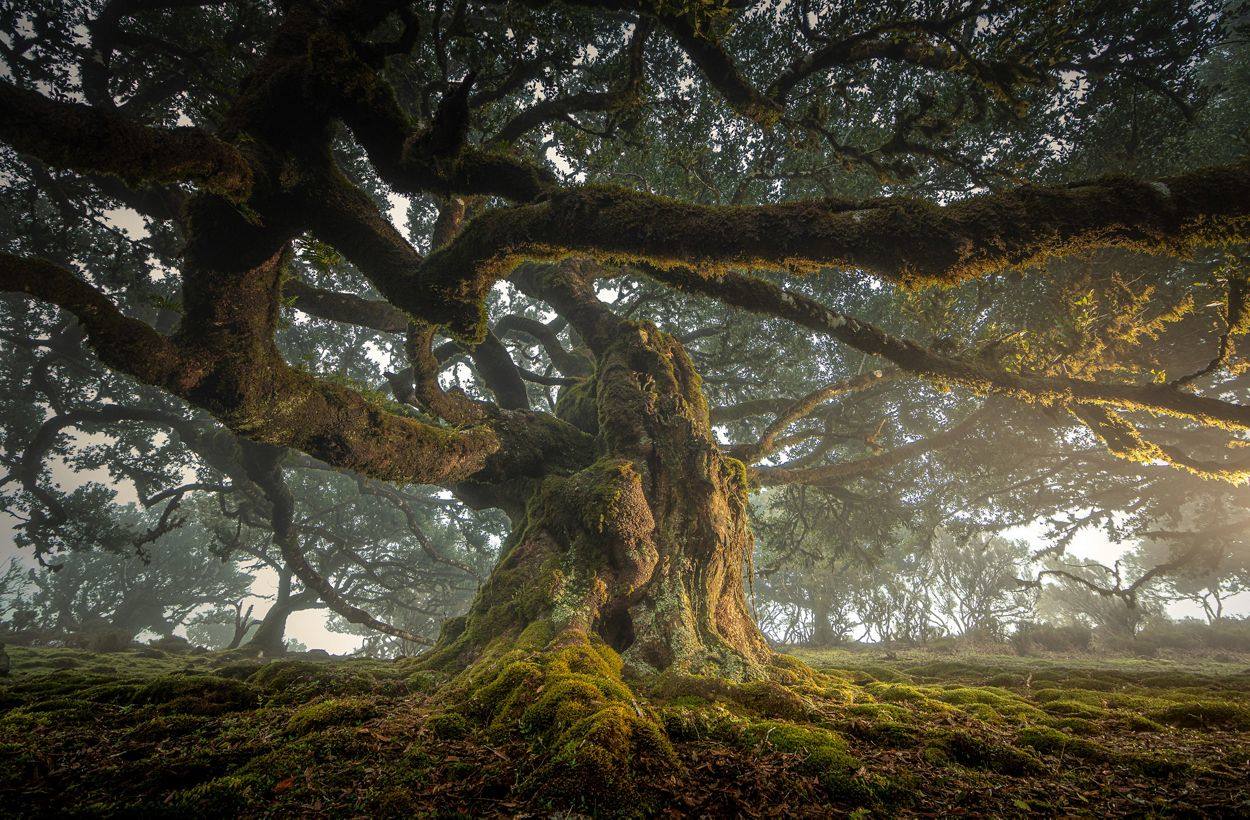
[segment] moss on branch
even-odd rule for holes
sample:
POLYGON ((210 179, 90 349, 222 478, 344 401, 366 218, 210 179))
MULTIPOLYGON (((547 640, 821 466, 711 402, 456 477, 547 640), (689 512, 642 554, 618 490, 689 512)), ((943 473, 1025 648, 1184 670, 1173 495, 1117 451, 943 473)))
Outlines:
POLYGON ((1036 265, 1046 259, 1101 247, 1119 247, 1174 255, 1199 245, 1229 243, 1247 238, 1250 219, 1250 165, 1241 163, 1196 171, 1157 181, 1105 178, 1080 185, 1055 187, 1030 186, 973 197, 944 207, 908 196, 863 201, 819 200, 755 206, 714 206, 690 204, 620 188, 597 186, 561 189, 538 203, 490 211, 472 220, 454 243, 428 257, 414 276, 419 292, 440 296, 435 319, 470 337, 479 323, 479 304, 490 287, 524 260, 554 260, 573 253, 612 263, 645 263, 659 268, 688 267, 712 279, 732 269, 781 269, 803 273, 829 267, 861 268, 903 285, 954 284, 1009 267, 1036 265))
POLYGON ((120 115, 75 103, 56 101, 0 81, 0 139, 19 151, 30 154, 53 166, 82 172, 113 175, 134 183, 150 185, 189 181, 236 201, 245 201, 253 185, 253 170, 246 156, 236 147, 196 128, 164 128, 141 125, 120 115))

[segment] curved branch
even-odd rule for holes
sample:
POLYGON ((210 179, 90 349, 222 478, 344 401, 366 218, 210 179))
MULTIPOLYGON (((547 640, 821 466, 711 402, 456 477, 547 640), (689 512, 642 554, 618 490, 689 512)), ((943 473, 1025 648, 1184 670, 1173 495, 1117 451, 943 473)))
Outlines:
POLYGON ((732 448, 729 454, 749 464, 754 463, 779 449, 779 437, 795 422, 809 415, 822 403, 834 397, 861 391, 878 385, 899 375, 899 370, 883 371, 878 370, 841 380, 814 391, 794 402, 780 412, 778 416, 768 427, 757 442, 732 448))
MULTIPOLYGON (((499 435, 482 426, 452 432, 384 409, 348 388, 320 380, 285 364, 273 343, 241 344, 252 320, 242 308, 251 296, 237 292, 222 308, 230 311, 239 333, 228 331, 231 342, 221 347, 205 346, 205 340, 185 332, 177 344, 141 322, 126 317, 99 291, 54 264, 0 253, 0 290, 26 293, 69 310, 82 322, 100 359, 110 367, 168 391, 212 413, 235 432, 266 443, 295 447, 330 463, 381 478, 433 483, 456 482, 484 468, 488 457, 500 450, 499 435)), ((281 265, 273 258, 258 268, 250 287, 275 287, 281 265)), ((253 299, 247 310, 268 310, 263 300, 253 299)))
POLYGON ((248 160, 236 148, 197 128, 160 128, 141 125, 114 113, 74 103, 56 101, 0 80, 0 138, 18 151, 28 153, 54 166, 82 172, 113 175, 137 183, 163 183, 188 181, 237 201, 245 200, 252 188, 253 172, 248 160))
POLYGON ((62 308, 77 316, 102 362, 150 384, 166 384, 175 379, 185 364, 181 353, 173 342, 144 323, 123 315, 105 295, 60 266, 46 260, 0 253, 0 291, 23 293, 62 308))
POLYGON ((897 465, 905 461, 950 445, 957 441, 974 426, 981 417, 983 408, 979 408, 951 428, 913 442, 896 447, 886 452, 860 459, 821 466, 793 469, 784 466, 754 468, 754 475, 762 486, 797 483, 822 486, 842 482, 897 465))
POLYGON ((582 377, 590 375, 594 365, 591 359, 579 352, 566 349, 560 341, 558 331, 551 326, 540 321, 513 314, 502 317, 495 325, 493 332, 502 339, 512 333, 519 333, 530 337, 540 344, 557 370, 569 377, 582 377))
POLYGON ((528 393, 521 374, 506 348, 495 334, 488 332, 482 342, 472 348, 472 356, 475 369, 485 384, 494 394, 498 405, 504 409, 524 410, 529 408, 528 393))
POLYGON ((616 263, 647 263, 658 267, 695 266, 702 276, 714 277, 732 269, 782 269, 807 273, 830 267, 858 268, 903 285, 953 284, 1011 267, 1036 265, 1050 258, 1108 246, 1174 254, 1204 244, 1223 244, 1250 238, 1250 162, 1191 172, 1153 182, 1108 178, 1070 186, 1030 186, 978 196, 944 206, 906 196, 856 202, 825 200, 754 206, 693 205, 626 189, 592 186, 562 190, 540 203, 492 210, 472 220, 452 244, 431 254, 410 276, 404 293, 385 293, 395 303, 474 339, 481 331, 481 302, 495 281, 506 276, 524 259, 553 259, 573 251, 616 263))
POLYGON ((803 295, 788 291, 762 279, 730 273, 714 279, 676 268, 665 270, 650 268, 649 275, 680 290, 712 297, 732 306, 785 319, 829 335, 865 353, 879 356, 908 372, 925 377, 940 384, 958 384, 978 393, 996 392, 1025 401, 1065 407, 1080 403, 1143 411, 1193 420, 1208 426, 1250 431, 1250 408, 1217 399, 1184 393, 1165 384, 1105 384, 1086 380, 1019 375, 944 356, 905 339, 899 339, 870 324, 836 312, 803 295))

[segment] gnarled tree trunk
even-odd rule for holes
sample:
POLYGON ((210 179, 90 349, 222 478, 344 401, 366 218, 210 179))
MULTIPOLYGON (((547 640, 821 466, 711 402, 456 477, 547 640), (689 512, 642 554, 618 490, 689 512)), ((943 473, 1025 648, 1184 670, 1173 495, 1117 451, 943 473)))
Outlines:
POLYGON ((762 677, 772 654, 748 610, 743 584, 753 545, 748 520, 745 466, 721 453, 713 438, 699 378, 680 343, 651 324, 620 320, 598 303, 590 282, 564 267, 522 278, 522 284, 560 307, 591 347, 597 364, 593 378, 566 390, 557 413, 596 436, 599 460, 577 473, 547 478, 532 494, 523 520, 517 521, 503 557, 465 619, 451 624, 426 663, 447 668, 467 667, 491 648, 523 635, 595 634, 620 655, 626 667, 639 675, 669 670, 740 680, 762 677))
POLYGON ((838 643, 838 638, 833 629, 830 617, 832 608, 830 596, 821 586, 812 591, 810 600, 813 618, 812 632, 809 641, 810 645, 820 647, 829 647, 838 643))
POLYGON ((288 618, 295 611, 291 596, 292 572, 284 567, 279 573, 278 585, 274 602, 261 620, 255 631, 247 642, 247 647, 258 650, 268 657, 285 655, 285 631, 288 618))

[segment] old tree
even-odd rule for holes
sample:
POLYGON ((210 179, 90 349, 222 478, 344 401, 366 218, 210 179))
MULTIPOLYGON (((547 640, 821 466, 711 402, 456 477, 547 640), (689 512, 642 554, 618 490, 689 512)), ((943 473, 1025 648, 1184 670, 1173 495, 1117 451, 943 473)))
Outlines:
POLYGON ((800 487, 846 499, 852 481, 958 444, 971 465, 1001 425, 1048 430, 1052 446, 1097 441, 1060 467, 1126 479, 1171 469, 1200 484, 1244 482, 1250 413, 1238 351, 1247 287, 1237 245, 1250 237, 1250 167, 1240 155, 1246 134, 1209 72, 1243 70, 1226 52, 1239 12, 1206 2, 981 3, 497 2, 114 0, 81 4, 6 3, 0 125, 9 185, 26 180, 66 218, 132 211, 173 253, 140 255, 138 266, 91 266, 102 256, 58 244, 36 212, 7 224, 0 287, 31 312, 53 306, 74 319, 100 363, 228 430, 233 479, 263 495, 279 562, 348 619, 421 640, 349 604, 304 552, 287 473, 317 463, 361 476, 381 505, 389 486, 439 486, 474 508, 505 511, 512 533, 466 616, 450 620, 419 664, 441 678, 446 700, 499 727, 519 721, 555 755, 616 772, 664 761, 672 751, 638 691, 645 682, 707 675, 770 699, 821 691, 820 677, 769 650, 747 603, 753 540, 747 498, 755 487, 800 487), (366 385, 292 358, 275 340, 294 313, 353 327, 394 362, 385 382, 366 385), (1030 303, 1107 309, 1065 337, 1058 307, 1029 325, 1030 303), (1186 124, 1219 114, 1233 138, 1180 147, 1186 124))

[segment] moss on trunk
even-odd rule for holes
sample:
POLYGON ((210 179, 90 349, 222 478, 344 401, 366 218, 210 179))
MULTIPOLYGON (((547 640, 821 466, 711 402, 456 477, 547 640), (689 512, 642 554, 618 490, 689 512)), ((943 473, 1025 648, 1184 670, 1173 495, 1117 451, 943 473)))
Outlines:
POLYGON ((438 696, 449 713, 500 732, 519 730, 542 750, 552 782, 604 783, 619 791, 623 777, 672 760, 661 720, 634 693, 635 687, 651 685, 658 675, 699 676, 738 682, 774 678, 774 656, 749 614, 743 586, 753 540, 748 526, 745 469, 716 448, 699 380, 688 357, 676 340, 646 323, 630 323, 599 353, 595 377, 571 389, 563 407, 576 406, 584 429, 595 431, 599 460, 571 475, 547 477, 530 498, 523 520, 517 521, 499 563, 466 616, 448 623, 436 647, 419 661, 424 669, 449 676, 438 696))
POLYGON ((637 676, 670 670, 742 680, 762 677, 771 654, 749 614, 742 584, 753 541, 747 521, 745 472, 740 463, 721 454, 712 438, 706 402, 690 359, 675 339, 646 323, 630 323, 600 355, 595 378, 570 389, 565 406, 576 404, 585 429, 589 394, 593 389, 599 460, 573 475, 548 477, 530 499, 524 520, 518 522, 500 563, 465 619, 451 625, 426 661, 433 668, 464 670, 498 647, 511 644, 536 623, 547 623, 553 634, 593 634, 622 656, 624 666, 637 676))

